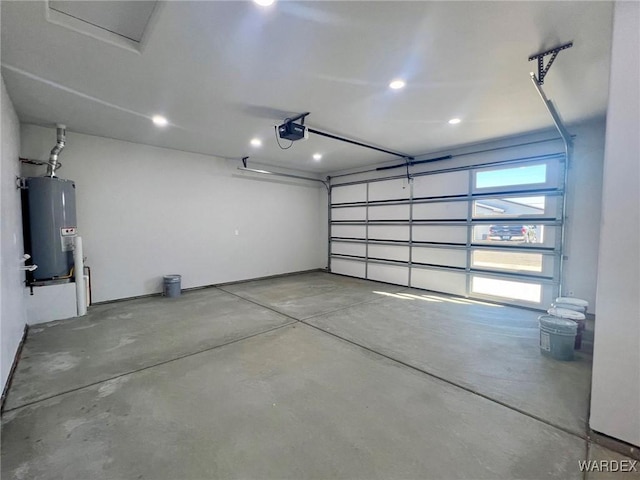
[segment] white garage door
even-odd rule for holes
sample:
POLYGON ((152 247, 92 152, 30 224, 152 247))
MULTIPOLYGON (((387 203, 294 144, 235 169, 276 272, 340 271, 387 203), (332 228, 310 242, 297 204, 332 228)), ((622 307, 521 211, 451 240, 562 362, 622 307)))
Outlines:
POLYGON ((550 154, 531 159, 511 160, 459 168, 419 173, 406 177, 362 181, 331 187, 331 236, 330 269, 335 273, 447 293, 528 306, 548 305, 557 295, 560 273, 565 165, 564 155, 550 154))

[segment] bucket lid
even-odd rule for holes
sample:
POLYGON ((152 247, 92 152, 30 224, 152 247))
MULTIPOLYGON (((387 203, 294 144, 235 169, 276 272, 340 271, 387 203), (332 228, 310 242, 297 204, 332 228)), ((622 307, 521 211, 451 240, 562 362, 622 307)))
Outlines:
POLYGON ((589 304, 588 301, 581 299, 573 297, 559 297, 554 301, 557 303, 562 303, 569 304, 586 308, 588 308, 589 304))
POLYGON ((175 282, 180 280, 181 279, 181 275, 165 275, 164 278, 165 281, 175 282))
POLYGON ((549 315, 543 315, 538 318, 541 327, 546 327, 546 328, 555 330, 561 333, 571 333, 575 334, 577 331, 577 323, 572 320, 561 318, 549 315))
POLYGON ((583 313, 587 310, 586 309, 585 307, 578 306, 574 304, 570 304, 557 302, 553 302, 555 303, 552 303, 552 307, 557 308, 575 311, 578 312, 583 313))
POLYGON ((561 318, 575 320, 573 321, 580 320, 585 320, 586 316, 582 313, 572 310, 561 308, 551 307, 553 308, 548 309, 547 313, 553 316, 561 318))

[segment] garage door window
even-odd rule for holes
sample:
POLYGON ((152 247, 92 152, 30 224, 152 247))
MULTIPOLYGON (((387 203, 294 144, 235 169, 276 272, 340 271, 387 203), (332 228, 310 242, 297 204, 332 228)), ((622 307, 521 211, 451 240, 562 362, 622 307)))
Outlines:
POLYGON ((505 270, 520 272, 543 273, 543 255, 539 253, 517 252, 504 252, 496 250, 474 250, 472 253, 472 267, 480 269, 505 270))
POLYGON ((546 164, 539 164, 537 165, 522 166, 500 169, 492 169, 477 172, 475 186, 478 189, 496 187, 503 187, 521 185, 543 184, 546 183, 546 178, 547 169, 546 164))
POLYGON ((542 286, 539 284, 497 279, 477 276, 474 276, 472 282, 472 293, 475 293, 507 299, 524 301, 539 304, 542 296, 542 286))

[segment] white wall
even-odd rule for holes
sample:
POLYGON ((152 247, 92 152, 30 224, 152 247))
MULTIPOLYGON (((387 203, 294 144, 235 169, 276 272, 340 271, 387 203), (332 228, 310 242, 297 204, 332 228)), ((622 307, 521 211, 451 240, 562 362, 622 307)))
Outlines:
POLYGON ((16 178, 19 174, 19 153, 20 135, 18 118, 5 88, 4 80, 2 80, 0 97, 1 117, 0 184, 1 217, 0 230, 0 345, 0 382, 3 389, 6 382, 26 324, 26 310, 24 292, 24 275, 19 269, 24 251, 23 243, 20 193, 16 186, 16 178))
MULTIPOLYGON (((600 222, 600 211, 605 128, 604 119, 593 120, 568 126, 569 131, 574 137, 574 150, 568 178, 565 241, 564 253, 567 258, 564 264, 563 293, 585 299, 590 302, 592 312, 596 301, 596 276, 600 222)), ((411 168, 411 172, 427 171, 471 165, 487 162, 529 157, 553 152, 564 153, 562 141, 558 140, 542 143, 530 143, 559 137, 556 129, 519 136, 434 153, 424 158, 435 158, 446 155, 453 155, 452 159, 434 162, 411 168)), ((332 179, 333 184, 392 175, 402 175, 405 169, 395 169, 372 173, 348 176, 332 179)), ((395 160, 378 166, 402 163, 395 160)), ((347 172, 333 172, 331 176, 347 172)), ((537 95, 532 85, 532 95, 537 95)), ((562 112, 562 106, 558 104, 558 109, 562 112)))
POLYGON ((603 120, 568 126, 571 135, 575 135, 572 162, 569 169, 568 178, 565 229, 565 244, 564 253, 566 257, 564 264, 563 295, 574 296, 589 301, 591 313, 595 312, 596 302, 596 285, 600 228, 601 201, 602 195, 602 174, 604 150, 605 124, 603 120))
POLYGON ((640 91, 640 4, 636 2, 616 2, 615 8, 604 170, 600 253, 598 269, 597 320, 595 334, 590 426, 594 430, 640 447, 640 180, 640 91))
MULTIPOLYGON (((161 292, 163 275, 181 273, 183 288, 193 287, 326 267, 326 241, 323 237, 319 209, 324 207, 324 187, 318 183, 282 180, 237 171, 240 161, 232 161, 196 154, 68 132, 67 145, 59 157, 63 165, 57 175, 76 181, 78 226, 87 259, 86 264, 91 267, 93 301, 97 302, 161 292)), ((45 160, 55 141, 55 129, 23 124, 21 156, 45 160)), ((32 166, 24 174, 36 174, 32 166)))

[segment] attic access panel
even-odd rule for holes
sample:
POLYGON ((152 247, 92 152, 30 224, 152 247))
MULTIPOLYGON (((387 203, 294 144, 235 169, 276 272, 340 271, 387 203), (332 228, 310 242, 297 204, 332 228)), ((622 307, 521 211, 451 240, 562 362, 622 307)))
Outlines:
POLYGON ((142 40, 146 28, 157 4, 157 0, 125 1, 83 1, 49 0, 49 8, 53 10, 138 43, 142 40))

